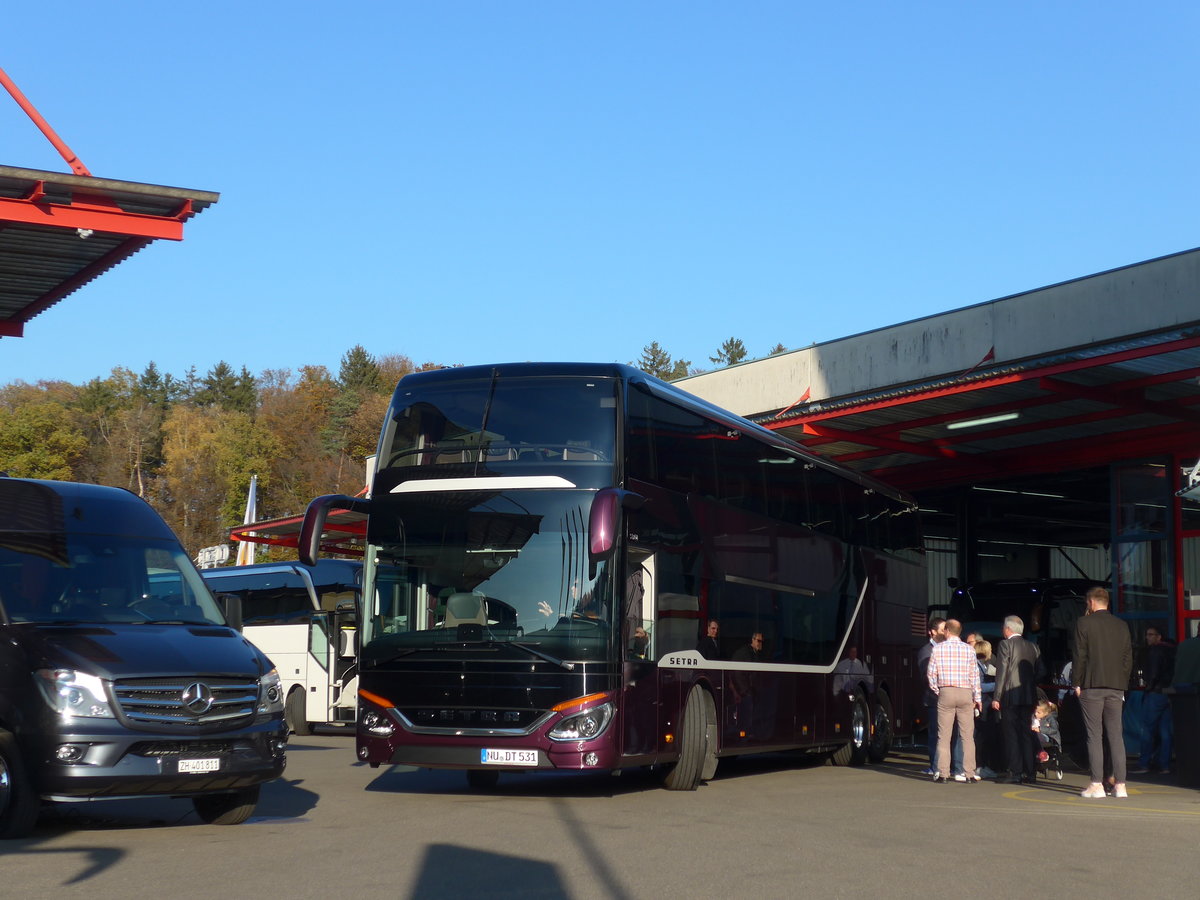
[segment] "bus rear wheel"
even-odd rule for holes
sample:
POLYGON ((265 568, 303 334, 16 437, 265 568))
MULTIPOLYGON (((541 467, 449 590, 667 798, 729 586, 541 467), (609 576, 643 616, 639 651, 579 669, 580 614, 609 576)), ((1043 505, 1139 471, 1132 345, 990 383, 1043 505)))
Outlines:
POLYGON ((850 740, 831 754, 830 760, 834 766, 861 766, 867 761, 868 753, 870 724, 869 711, 865 700, 860 692, 854 697, 851 717, 850 740))
POLYGON ((692 688, 687 699, 679 733, 679 757, 666 773, 662 782, 668 790, 685 791, 695 790, 701 781, 712 777, 716 768, 715 725, 715 706, 708 692, 698 685, 692 688))
POLYGON ((872 705, 871 732, 867 748, 868 759, 873 763, 883 762, 891 751, 894 733, 893 728, 892 708, 888 694, 881 690, 877 690, 874 696, 872 705))
POLYGON ((302 688, 296 687, 288 695, 285 706, 285 720, 290 731, 298 736, 309 736, 312 732, 311 726, 306 717, 306 698, 302 688))

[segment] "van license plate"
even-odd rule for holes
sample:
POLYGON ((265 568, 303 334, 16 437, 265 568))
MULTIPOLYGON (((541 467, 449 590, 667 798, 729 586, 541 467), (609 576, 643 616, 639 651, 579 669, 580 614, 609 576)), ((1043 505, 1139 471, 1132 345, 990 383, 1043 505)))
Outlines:
POLYGON ((538 766, 538 754, 536 750, 496 749, 492 748, 481 749, 481 764, 513 766, 538 766))
POLYGON ((207 758, 205 759, 182 759, 178 760, 178 769, 179 773, 200 773, 215 772, 220 770, 220 758, 207 758))

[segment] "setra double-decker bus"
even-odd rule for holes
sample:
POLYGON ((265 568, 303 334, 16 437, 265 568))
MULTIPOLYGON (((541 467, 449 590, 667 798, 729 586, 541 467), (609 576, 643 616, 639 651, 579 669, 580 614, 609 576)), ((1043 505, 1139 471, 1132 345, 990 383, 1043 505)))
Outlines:
POLYGON ((357 745, 358 758, 368 763, 465 770, 470 785, 491 786, 504 771, 658 769, 669 789, 690 790, 714 775, 720 757, 776 750, 805 750, 846 766, 884 758, 894 737, 912 726, 920 695, 914 657, 925 638, 925 579, 916 507, 906 496, 633 368, 616 364, 528 363, 443 369, 407 375, 398 383, 381 435, 368 499, 329 494, 311 502, 298 541, 302 562, 316 560, 329 512, 366 518, 357 745))

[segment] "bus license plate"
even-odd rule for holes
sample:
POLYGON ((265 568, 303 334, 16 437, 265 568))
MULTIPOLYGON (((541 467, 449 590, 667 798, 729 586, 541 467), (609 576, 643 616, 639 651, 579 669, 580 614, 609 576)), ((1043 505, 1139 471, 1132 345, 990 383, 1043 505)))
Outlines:
POLYGON ((536 766, 538 762, 538 754, 536 750, 523 750, 486 748, 481 750, 481 763, 492 765, 519 766, 536 766))
POLYGON ((205 759, 182 759, 178 760, 178 769, 179 773, 200 773, 215 772, 220 770, 220 758, 207 758, 205 759))

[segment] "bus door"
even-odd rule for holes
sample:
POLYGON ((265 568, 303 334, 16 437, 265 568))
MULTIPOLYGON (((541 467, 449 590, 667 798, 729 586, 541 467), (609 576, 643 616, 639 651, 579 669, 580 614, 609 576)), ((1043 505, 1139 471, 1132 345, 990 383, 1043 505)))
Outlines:
POLYGON ((656 640, 653 616, 655 591, 654 556, 629 548, 624 587, 624 613, 621 624, 622 680, 622 747, 624 756, 647 756, 656 753, 657 744, 659 705, 656 640))
POLYGON ((310 672, 307 711, 309 721, 351 722, 355 720, 357 699, 356 617, 353 608, 314 613, 311 621, 309 635, 310 672), (316 674, 316 668, 323 673, 319 678, 316 674))

